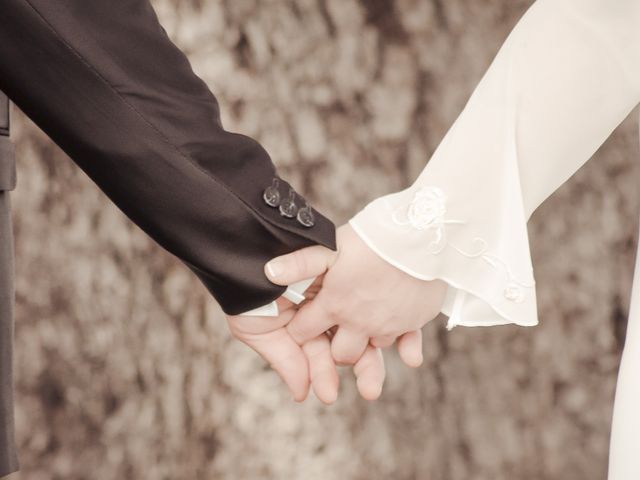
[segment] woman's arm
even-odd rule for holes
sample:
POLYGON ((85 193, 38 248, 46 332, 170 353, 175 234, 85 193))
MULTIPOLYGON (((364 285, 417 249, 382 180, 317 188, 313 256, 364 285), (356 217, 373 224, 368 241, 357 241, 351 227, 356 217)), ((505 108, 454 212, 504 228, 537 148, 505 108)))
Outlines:
POLYGON ((587 161, 617 126, 640 101, 640 3, 635 0, 538 0, 515 27, 462 112, 415 183, 406 190, 375 200, 351 220, 351 225, 366 243, 383 258, 410 275, 427 280, 438 278, 446 281, 450 287, 443 311, 450 316, 449 327, 504 324, 535 325, 537 321, 534 278, 530 258, 526 222, 536 207, 587 161))

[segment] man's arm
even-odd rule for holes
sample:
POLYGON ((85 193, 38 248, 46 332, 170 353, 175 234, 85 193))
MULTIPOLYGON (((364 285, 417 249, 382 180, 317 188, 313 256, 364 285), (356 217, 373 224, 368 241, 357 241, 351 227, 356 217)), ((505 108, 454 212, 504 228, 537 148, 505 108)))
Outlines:
MULTIPOLYGON (((285 216, 264 201, 263 193, 278 175, 267 153, 255 140, 223 130, 215 97, 193 72, 184 54, 170 41, 147 0, 58 0, 3 0, 0 36, 0 88, 96 182, 118 207, 154 239, 190 267, 229 314, 236 314, 269 303, 285 290, 269 282, 263 274, 263 263, 274 256, 317 243, 335 249, 334 228, 331 222, 313 210, 313 226, 285 216)), ((280 178, 278 189, 283 200, 289 196, 290 186, 280 178)), ((297 208, 305 207, 305 200, 297 194, 293 195, 297 208)))

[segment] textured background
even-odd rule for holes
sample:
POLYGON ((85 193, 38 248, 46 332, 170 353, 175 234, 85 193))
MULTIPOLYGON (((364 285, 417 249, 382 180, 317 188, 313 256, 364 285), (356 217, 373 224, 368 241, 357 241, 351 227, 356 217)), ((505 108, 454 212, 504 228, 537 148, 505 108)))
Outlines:
MULTIPOLYGON (((251 351, 230 339, 220 312, 191 274, 132 225, 48 139, 17 111, 14 135, 19 147, 19 187, 13 196, 17 246, 17 425, 23 471, 10 480, 213 479, 342 479, 516 480, 525 479, 597 480, 605 477, 610 416, 631 283, 638 213, 637 129, 632 116, 587 166, 535 213, 530 229, 542 325, 531 329, 508 327, 446 331, 441 320, 425 327, 425 364, 414 372, 402 367, 394 352, 387 354, 388 380, 381 401, 370 404, 358 399, 351 374, 345 370, 341 399, 329 409, 313 399, 302 405, 293 404, 280 382, 251 351)), ((226 126, 262 141, 282 170, 320 208, 341 223, 371 199, 404 186, 416 176, 462 107, 510 28, 532 1, 528 0, 156 0, 154 4, 168 32, 188 54, 198 72, 221 99, 226 126)))

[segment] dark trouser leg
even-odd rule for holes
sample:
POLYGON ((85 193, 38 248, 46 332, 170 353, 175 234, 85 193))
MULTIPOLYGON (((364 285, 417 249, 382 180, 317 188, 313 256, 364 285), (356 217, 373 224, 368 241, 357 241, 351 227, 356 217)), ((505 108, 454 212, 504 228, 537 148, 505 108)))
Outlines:
POLYGON ((16 181, 14 148, 9 138, 9 99, 0 91, 0 476, 6 475, 18 469, 18 464, 14 438, 13 383, 12 363, 14 327, 13 319, 14 309, 14 250, 12 226, 10 210, 10 191, 15 187, 16 181))
POLYGON ((9 192, 0 190, 0 476, 10 473, 18 468, 17 456, 14 441, 12 356, 13 352, 14 266, 14 255, 9 192))

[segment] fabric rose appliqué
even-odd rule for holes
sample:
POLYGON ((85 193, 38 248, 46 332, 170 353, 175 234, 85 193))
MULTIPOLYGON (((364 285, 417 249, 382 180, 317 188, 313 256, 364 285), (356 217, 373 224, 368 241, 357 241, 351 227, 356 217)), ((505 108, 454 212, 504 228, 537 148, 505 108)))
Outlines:
POLYGON ((444 192, 440 189, 436 187, 427 187, 418 191, 408 209, 407 214, 408 220, 412 227, 421 230, 427 229, 435 225, 442 225, 446 212, 445 197, 444 192))
POLYGON ((520 304, 524 299, 524 288, 534 288, 534 283, 518 281, 505 261, 488 252, 488 242, 482 238, 476 236, 472 242, 474 251, 466 251, 448 242, 447 237, 447 225, 463 225, 468 222, 460 220, 447 219, 446 196, 441 188, 434 186, 426 186, 419 189, 408 206, 402 206, 394 210, 392 218, 397 225, 409 227, 416 230, 429 232, 433 235, 427 246, 429 254, 438 254, 448 247, 469 258, 478 258, 505 274, 505 287, 502 295, 508 300, 520 304))
POLYGON ((426 231, 431 231, 433 234, 433 238, 428 246, 429 252, 435 254, 439 253, 447 246, 446 233, 446 225, 453 224, 462 224, 466 222, 445 219, 446 211, 446 197, 444 193, 440 188, 433 186, 428 186, 422 188, 416 192, 414 198, 407 208, 402 208, 395 211, 393 215, 393 220, 397 225, 409 226, 417 230, 426 231))

